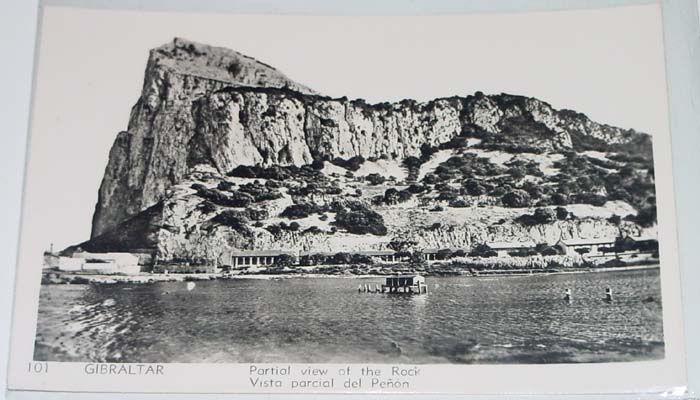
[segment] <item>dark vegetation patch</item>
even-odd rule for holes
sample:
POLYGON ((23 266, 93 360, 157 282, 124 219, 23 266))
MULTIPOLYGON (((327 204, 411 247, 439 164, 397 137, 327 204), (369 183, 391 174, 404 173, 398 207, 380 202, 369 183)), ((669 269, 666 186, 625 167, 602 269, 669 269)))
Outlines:
POLYGON ((281 222, 277 224, 272 224, 265 227, 266 230, 276 236, 280 234, 283 231, 295 232, 299 231, 300 227, 300 223, 294 221, 289 224, 285 223, 286 222, 281 222))
POLYGON ((652 226, 656 223, 657 219, 657 210, 655 204, 647 204, 641 208, 636 216, 628 216, 624 219, 637 223, 643 227, 647 227, 652 226))
MULTIPOLYGON (((322 214, 318 219, 327 220, 326 212, 336 212, 335 221, 331 223, 337 228, 344 229, 348 232, 355 234, 363 234, 386 235, 388 230, 384 224, 383 217, 364 203, 350 200, 352 201, 335 201, 328 205, 319 205, 311 203, 300 203, 289 206, 279 215, 286 218, 295 219, 305 218, 314 214, 322 214)), ((273 228, 273 235, 281 231, 273 228)), ((283 231, 285 227, 281 227, 283 231)))
MULTIPOLYGON (((536 255, 551 256, 565 254, 565 250, 557 245, 551 246, 546 243, 541 243, 532 248, 513 249, 507 253, 512 256, 525 257, 536 255)), ((497 252, 486 244, 479 244, 469 254, 470 256, 489 257, 494 257, 498 255, 497 252)))
POLYGON ((286 187, 290 195, 295 196, 326 195, 338 195, 343 193, 342 189, 336 184, 332 182, 320 171, 323 166, 323 162, 319 161, 299 167, 293 165, 264 167, 258 166, 238 166, 228 173, 227 176, 255 179, 267 179, 263 189, 260 184, 255 182, 242 185, 238 190, 256 195, 256 201, 270 200, 281 197, 281 194, 272 189, 286 187))
POLYGON ((216 205, 227 207, 247 207, 255 201, 254 197, 247 193, 241 192, 223 192, 216 189, 210 189, 201 184, 193 184, 191 187, 197 191, 197 195, 216 205))
POLYGON ((62 250, 61 255, 70 256, 76 251, 101 252, 142 252, 146 251, 151 252, 156 250, 158 242, 158 233, 162 226, 163 206, 163 202, 161 201, 121 223, 114 228, 89 240, 62 250))
POLYGON ((329 207, 325 206, 318 205, 314 203, 298 203, 300 204, 289 205, 279 216, 292 219, 300 219, 308 217, 313 214, 320 214, 329 211, 329 207))
POLYGON ((377 173, 371 173, 366 176, 365 179, 370 185, 379 185, 385 183, 387 180, 384 176, 377 173))
POLYGON ((374 263, 372 257, 362 254, 354 254, 346 252, 339 252, 330 256, 319 254, 310 254, 301 256, 299 261, 300 265, 308 266, 321 265, 336 265, 359 264, 370 265, 374 263))
POLYGON ((278 199, 282 197, 282 193, 274 189, 270 189, 267 185, 262 184, 257 181, 249 183, 247 183, 239 186, 239 192, 250 195, 254 200, 254 202, 260 202, 278 199))
POLYGON ((329 160, 333 164, 340 167, 347 169, 351 171, 358 171, 362 164, 366 161, 364 157, 360 156, 355 156, 348 159, 344 159, 339 157, 329 160))
MULTIPOLYGON (((575 151, 564 151, 564 158, 553 163, 553 167, 560 171, 555 175, 544 175, 536 161, 513 160, 502 166, 494 164, 486 158, 470 153, 455 155, 441 164, 431 173, 426 174, 419 186, 410 190, 414 193, 426 193, 437 191, 436 199, 453 202, 465 196, 486 196, 498 198, 505 207, 531 207, 564 206, 570 204, 589 204, 602 207, 607 201, 622 200, 635 207, 640 213, 633 221, 645 226, 655 223, 655 194, 653 162, 644 155, 634 155, 622 152, 606 153, 609 160, 603 160, 579 154, 575 151), (461 188, 455 190, 455 184, 460 184, 461 188)), ((403 163, 410 169, 422 164, 421 158, 414 157, 403 163)), ((425 154, 432 155, 430 151, 426 149, 425 154)), ((524 217, 522 221, 527 223, 528 219, 524 217)))
POLYGON ((314 195, 338 195, 343 193, 342 189, 334 183, 326 181, 321 181, 317 182, 309 182, 301 186, 288 186, 288 193, 293 196, 299 196, 304 197, 314 195))
POLYGON ((241 165, 236 167, 226 175, 233 177, 260 179, 270 179, 280 181, 284 181, 290 179, 305 181, 309 181, 321 179, 325 179, 325 176, 317 169, 310 165, 306 165, 299 167, 293 165, 285 166, 279 166, 279 165, 267 167, 257 166, 249 166, 241 165))
POLYGON ((210 189, 201 184, 194 184, 190 187, 197 191, 197 195, 216 205, 227 207, 246 207, 254 203, 282 198, 282 194, 278 191, 256 182, 241 185, 236 191, 232 186, 219 184, 216 189, 210 189))
POLYGON ((213 218, 212 221, 219 224, 227 226, 233 229, 238 232, 246 234, 250 234, 252 232, 248 226, 248 220, 245 215, 245 213, 233 210, 224 210, 213 218))
POLYGON ((536 208, 533 214, 524 214, 516 218, 515 221, 523 225, 528 226, 543 224, 549 224, 561 220, 566 220, 571 214, 563 207, 557 207, 555 208, 536 208))
POLYGON ((529 193, 525 191, 520 189, 516 189, 505 193, 501 199, 504 206, 508 207, 519 208, 529 207, 531 199, 529 193))
POLYGON ((610 200, 622 200, 641 210, 655 204, 655 192, 653 163, 642 158, 636 158, 632 161, 628 161, 625 165, 613 171, 609 171, 601 168, 588 157, 582 156, 570 151, 563 160, 555 162, 554 166, 560 170, 559 174, 552 178, 557 187, 557 192, 570 198, 570 202, 574 202, 601 205, 610 200))
POLYGON ((613 246, 606 247, 602 247, 598 250, 604 253, 622 253, 628 251, 637 251, 651 253, 657 258, 659 249, 657 240, 636 241, 631 239, 628 237, 618 237, 613 246))
POLYGON ((440 192, 439 196, 440 200, 454 200, 458 194, 478 193, 472 195, 480 195, 491 191, 496 187, 486 182, 488 177, 494 177, 507 173, 506 169, 491 162, 486 158, 470 153, 453 156, 441 164, 431 173, 426 174, 421 182, 424 190, 430 185, 434 185, 436 189, 440 192), (453 181, 461 182, 464 186, 463 191, 457 190, 446 184, 453 181))
POLYGON ((412 198, 413 194, 409 189, 398 190, 395 188, 388 188, 383 195, 375 196, 372 200, 373 204, 380 205, 394 205, 408 201, 412 198))
POLYGON ((364 204, 359 202, 348 202, 345 206, 337 210, 336 218, 334 224, 339 228, 346 229, 349 233, 358 234, 370 234, 382 236, 387 234, 387 229, 384 223, 383 217, 378 213, 372 210, 364 204))

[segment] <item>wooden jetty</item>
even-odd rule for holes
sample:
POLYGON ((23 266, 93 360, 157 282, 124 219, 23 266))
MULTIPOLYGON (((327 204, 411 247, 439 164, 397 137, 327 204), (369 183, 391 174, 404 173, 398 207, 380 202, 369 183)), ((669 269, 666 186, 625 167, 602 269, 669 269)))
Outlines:
POLYGON ((360 285, 358 292, 373 293, 402 294, 427 294, 427 287, 424 276, 418 275, 403 275, 401 276, 397 276, 387 277, 385 282, 382 286, 376 285, 373 291, 369 284, 360 285))

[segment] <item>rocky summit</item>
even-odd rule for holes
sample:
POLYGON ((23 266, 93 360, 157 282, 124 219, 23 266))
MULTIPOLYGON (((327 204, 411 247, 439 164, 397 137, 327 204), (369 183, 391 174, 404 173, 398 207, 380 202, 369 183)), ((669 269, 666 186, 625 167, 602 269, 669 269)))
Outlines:
POLYGON ((119 223, 158 202, 168 187, 181 179, 188 170, 184 160, 189 152, 189 142, 195 129, 196 122, 191 112, 194 101, 215 91, 227 87, 252 87, 256 86, 286 88, 308 94, 315 93, 310 89, 294 82, 272 67, 232 50, 204 45, 177 38, 171 42, 150 51, 141 95, 132 109, 127 130, 119 133, 110 152, 93 219, 92 238, 105 232, 119 223))
POLYGON ((553 243, 560 239, 638 235, 655 228, 656 218, 651 136, 598 123, 572 110, 556 110, 542 100, 509 94, 468 94, 419 102, 409 99, 393 103, 368 104, 363 99, 329 98, 291 80, 272 67, 234 51, 177 39, 150 52, 141 95, 133 108, 127 130, 117 134, 99 192, 90 240, 79 245, 84 250, 150 252, 161 262, 227 262, 232 251, 280 249, 299 252, 328 252, 394 249, 398 247, 473 249, 488 241, 553 243))

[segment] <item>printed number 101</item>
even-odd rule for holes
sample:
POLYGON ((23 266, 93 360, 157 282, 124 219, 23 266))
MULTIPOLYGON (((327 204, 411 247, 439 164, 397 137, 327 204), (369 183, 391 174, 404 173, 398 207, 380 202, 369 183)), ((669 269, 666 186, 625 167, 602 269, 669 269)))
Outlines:
POLYGON ((28 372, 31 373, 47 373, 48 371, 48 363, 46 362, 29 362, 28 365, 28 372))

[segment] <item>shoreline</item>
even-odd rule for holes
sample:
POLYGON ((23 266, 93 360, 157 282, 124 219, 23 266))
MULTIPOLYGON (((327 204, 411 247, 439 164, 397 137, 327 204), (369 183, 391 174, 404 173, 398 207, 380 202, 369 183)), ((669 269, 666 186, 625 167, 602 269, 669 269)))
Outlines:
MULTIPOLYGON (((50 270, 43 270, 41 285, 68 284, 153 284, 161 282, 176 282, 222 280, 272 280, 295 279, 317 279, 321 278, 336 279, 358 279, 383 278, 398 274, 422 274, 419 272, 398 272, 391 274, 333 274, 297 272, 290 272, 275 274, 264 273, 246 274, 198 273, 175 274, 143 273, 135 275, 114 275, 84 274, 50 270)), ((424 276, 435 278, 454 276, 459 276, 477 279, 484 277, 515 277, 595 273, 602 273, 645 270, 660 269, 660 264, 647 264, 645 265, 634 265, 619 267, 595 268, 577 268, 542 270, 489 270, 472 273, 467 271, 449 274, 442 273, 428 274, 423 273, 424 276)))

